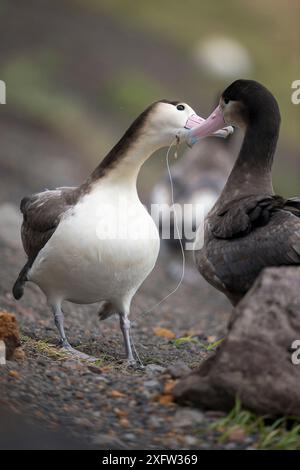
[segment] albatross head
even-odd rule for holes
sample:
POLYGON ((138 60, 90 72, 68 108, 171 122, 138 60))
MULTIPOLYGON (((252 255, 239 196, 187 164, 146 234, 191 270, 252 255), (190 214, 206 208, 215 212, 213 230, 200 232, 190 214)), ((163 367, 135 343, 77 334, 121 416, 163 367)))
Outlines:
POLYGON ((265 127, 277 129, 280 123, 280 114, 278 105, 276 100, 269 90, 259 83, 253 80, 249 80, 239 79, 234 82, 223 92, 218 106, 208 118, 198 126, 191 130, 187 136, 187 142, 192 144, 200 138, 208 135, 227 125, 235 126, 244 129, 250 125, 256 123, 261 127, 265 127))
MULTIPOLYGON (((187 104, 182 102, 162 100, 155 103, 148 108, 145 113, 146 113, 142 128, 141 137, 147 140, 158 147, 170 146, 172 143, 184 141, 186 132, 202 123, 204 119, 196 114, 196 112, 187 104)), ((221 128, 212 134, 223 137, 227 135, 221 128)))

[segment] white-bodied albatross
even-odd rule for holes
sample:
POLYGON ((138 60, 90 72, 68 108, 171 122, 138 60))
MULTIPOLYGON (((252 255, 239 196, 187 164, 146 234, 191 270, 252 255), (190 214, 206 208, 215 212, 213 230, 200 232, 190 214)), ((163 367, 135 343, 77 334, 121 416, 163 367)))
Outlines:
POLYGON ((159 252, 159 238, 156 225, 140 201, 136 186, 137 176, 142 165, 149 156, 158 149, 170 145, 176 138, 177 134, 184 135, 184 131, 198 124, 202 121, 188 104, 163 100, 151 105, 135 120, 121 139, 82 185, 75 188, 60 188, 35 194, 22 200, 21 209, 23 214, 22 237, 23 244, 28 260, 19 275, 13 289, 14 296, 18 300, 23 294, 24 284, 28 281, 32 281, 40 287, 45 294, 54 314, 55 322, 60 335, 62 347, 76 354, 81 354, 70 346, 64 330, 64 318, 61 304, 65 301, 82 304, 106 301, 102 312, 103 319, 113 313, 118 313, 128 361, 134 362, 130 337, 130 322, 128 318, 132 297, 154 267, 159 252))

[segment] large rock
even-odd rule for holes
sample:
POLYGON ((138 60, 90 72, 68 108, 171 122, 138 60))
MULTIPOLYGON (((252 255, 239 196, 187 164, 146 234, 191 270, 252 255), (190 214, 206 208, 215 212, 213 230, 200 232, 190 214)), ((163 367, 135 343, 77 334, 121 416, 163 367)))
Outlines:
POLYGON ((20 338, 17 324, 15 316, 12 314, 4 311, 0 313, 0 340, 3 347, 3 341, 5 345, 6 357, 7 360, 14 358, 18 354, 20 346, 20 338))
POLYGON ((296 340, 300 340, 300 268, 294 267, 266 269, 257 280, 253 287, 237 307, 230 325, 227 338, 221 345, 216 354, 203 363, 199 369, 180 381, 173 390, 176 400, 182 403, 192 403, 200 407, 227 411, 233 407, 237 396, 245 407, 257 413, 276 415, 280 414, 300 416, 300 365, 292 364, 292 352, 291 345, 296 340))

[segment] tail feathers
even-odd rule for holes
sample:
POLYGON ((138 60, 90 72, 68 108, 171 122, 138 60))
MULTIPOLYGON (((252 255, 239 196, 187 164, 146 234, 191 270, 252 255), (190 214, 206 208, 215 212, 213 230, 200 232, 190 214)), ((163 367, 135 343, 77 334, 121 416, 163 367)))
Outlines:
POLYGON ((103 302, 100 307, 98 314, 99 316, 99 320, 102 321, 106 319, 116 313, 117 313, 115 308, 111 303, 107 302, 103 302))
POLYGON ((13 287, 12 292, 15 299, 18 300, 23 296, 24 292, 24 286, 28 279, 27 278, 27 273, 30 268, 30 265, 28 261, 22 269, 13 287))

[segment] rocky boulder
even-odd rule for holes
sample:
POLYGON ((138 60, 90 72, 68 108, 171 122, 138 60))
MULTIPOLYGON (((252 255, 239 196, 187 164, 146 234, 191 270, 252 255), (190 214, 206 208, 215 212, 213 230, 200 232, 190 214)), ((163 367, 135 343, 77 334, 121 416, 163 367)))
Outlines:
POLYGON ((228 335, 215 354, 202 364, 199 369, 177 383, 173 391, 176 400, 182 403, 191 403, 202 408, 229 411, 233 406, 238 396, 244 407, 259 414, 282 415, 300 415, 300 363, 300 332, 300 267, 283 267, 281 268, 269 268, 262 273, 248 293, 235 309, 229 328, 228 335))
POLYGON ((20 337, 16 320, 15 316, 13 314, 3 311, 0 314, 0 338, 1 352, 3 356, 5 351, 6 360, 15 359, 19 358, 20 354, 20 337))

